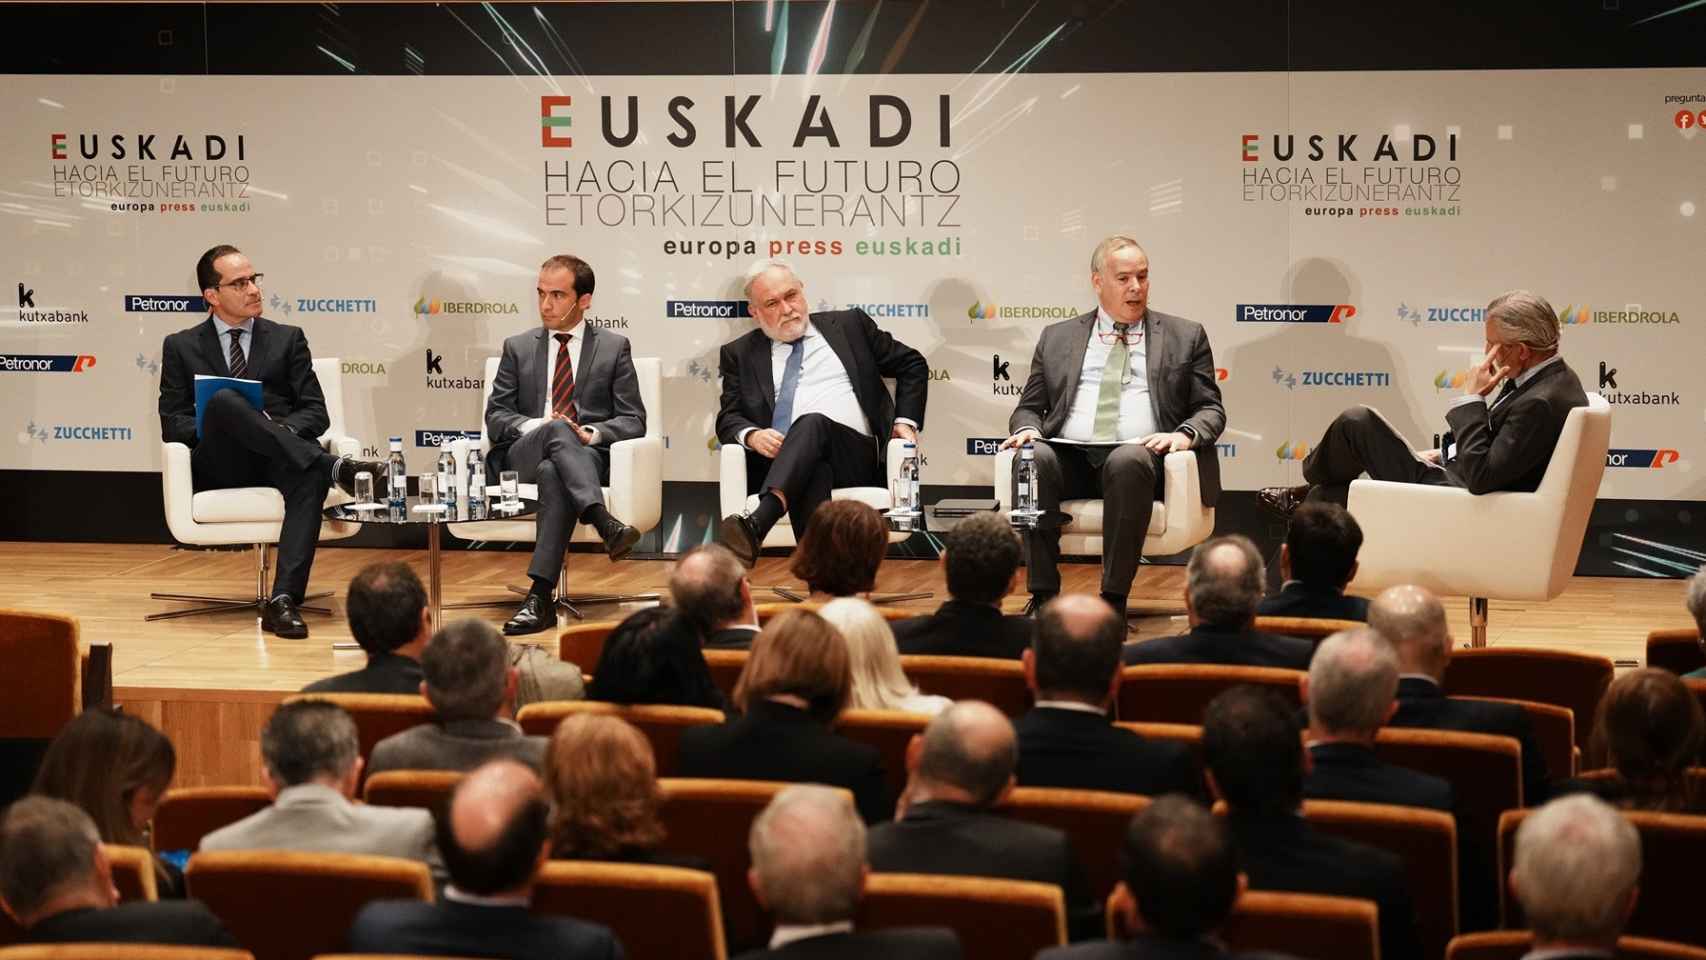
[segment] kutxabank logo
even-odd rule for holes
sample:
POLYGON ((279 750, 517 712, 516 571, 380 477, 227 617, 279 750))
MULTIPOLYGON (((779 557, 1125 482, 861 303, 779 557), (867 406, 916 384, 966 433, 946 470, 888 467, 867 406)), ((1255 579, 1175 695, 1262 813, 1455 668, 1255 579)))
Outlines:
POLYGON ((1598 366, 1598 390, 1609 405, 1662 406, 1680 406, 1680 395, 1678 391, 1667 391, 1662 388, 1656 392, 1620 390, 1617 379, 1618 369, 1601 360, 1598 366))
POLYGON ((1349 304, 1236 304, 1235 317, 1236 322, 1311 323, 1326 323, 1339 324, 1356 315, 1357 307, 1349 304))
POLYGON ((18 312, 17 318, 20 323, 89 323, 88 311, 84 310, 63 310, 37 309, 35 302, 36 291, 20 281, 17 285, 18 312))

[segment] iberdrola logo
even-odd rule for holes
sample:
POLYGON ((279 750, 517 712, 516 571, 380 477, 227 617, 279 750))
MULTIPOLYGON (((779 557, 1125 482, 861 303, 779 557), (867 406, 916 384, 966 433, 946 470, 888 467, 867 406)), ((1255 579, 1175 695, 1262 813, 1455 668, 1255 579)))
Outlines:
POLYGON ((975 320, 982 319, 986 320, 996 318, 997 314, 998 308, 995 304, 983 305, 979 302, 975 302, 967 311, 967 316, 971 319, 975 320))
POLYGON ((435 315, 442 313, 442 306, 441 302, 435 299, 430 300, 425 297, 421 297, 416 303, 413 309, 415 314, 420 315, 435 315))
POLYGON ((1434 385, 1438 391, 1442 391, 1460 389, 1466 381, 1469 371, 1465 370, 1454 372, 1441 370, 1434 379, 1434 385))
POLYGON ((1580 325, 1592 323, 1592 309, 1586 306, 1578 308, 1573 305, 1567 305, 1558 313, 1558 319, 1562 325, 1580 325))
POLYGON ((1300 461, 1306 457, 1309 451, 1308 444, 1300 442, 1292 445, 1289 441, 1281 444, 1276 450, 1276 457, 1283 461, 1300 461))

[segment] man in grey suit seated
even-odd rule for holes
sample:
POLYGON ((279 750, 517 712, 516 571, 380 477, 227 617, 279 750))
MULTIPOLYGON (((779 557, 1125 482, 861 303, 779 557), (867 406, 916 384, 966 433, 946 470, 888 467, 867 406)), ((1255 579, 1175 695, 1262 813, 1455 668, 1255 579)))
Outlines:
POLYGON ((531 590, 505 628, 506 635, 531 634, 555 626, 553 595, 569 538, 578 522, 595 527, 611 560, 622 560, 638 541, 641 532, 612 515, 604 504, 602 486, 609 481, 610 444, 644 435, 647 416, 626 337, 585 324, 596 279, 590 265, 577 257, 557 254, 542 264, 537 289, 541 326, 506 338, 484 418, 491 445, 487 466, 489 476, 507 468, 517 471, 521 482, 539 485, 538 534, 529 570, 531 590))
POLYGON ((306 700, 281 705, 271 716, 260 734, 264 784, 273 797, 272 806, 206 835, 199 848, 205 850, 277 849, 370 854, 397 857, 425 862, 442 882, 444 868, 434 841, 434 823, 430 812, 423 809, 377 807, 353 803, 363 767, 354 720, 341 706, 324 701, 306 700))
MULTIPOLYGON (((1216 441, 1226 422, 1208 338, 1201 324, 1149 309, 1150 266, 1146 253, 1133 238, 1116 235, 1102 240, 1092 253, 1090 281, 1100 303, 1096 310, 1046 327, 1038 340, 1024 389, 1010 420, 1005 449, 1034 440, 1038 507, 1055 512, 1063 500, 1100 497, 1104 500, 1102 597, 1123 616, 1156 499, 1163 489, 1162 459, 1171 452, 1195 451, 1204 505, 1214 507, 1220 490, 1216 441)), ((1046 522, 1028 536, 1028 582, 1032 613, 1060 592, 1060 527, 1046 522)))
POLYGON ((374 747, 369 768, 371 773, 398 769, 469 770, 490 759, 508 756, 541 770, 547 742, 545 737, 525 735, 513 719, 519 673, 510 665, 508 643, 492 626, 480 620, 466 619, 447 624, 431 639, 423 655, 421 692, 438 711, 434 723, 419 725, 379 741, 374 747))

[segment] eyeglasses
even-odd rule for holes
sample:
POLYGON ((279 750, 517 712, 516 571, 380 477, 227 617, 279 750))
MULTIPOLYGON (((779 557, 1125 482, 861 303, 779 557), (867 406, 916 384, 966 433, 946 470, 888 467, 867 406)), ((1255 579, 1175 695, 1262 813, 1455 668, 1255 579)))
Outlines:
POLYGON ((1109 345, 1120 343, 1130 346, 1141 343, 1143 338, 1143 327, 1139 324, 1132 324, 1123 335, 1112 331, 1104 332, 1098 329, 1097 336, 1101 343, 1109 345))
POLYGON ((240 291, 252 287, 259 288, 264 280, 264 274, 257 273, 250 276, 237 278, 233 280, 217 284, 217 288, 229 287, 240 291))

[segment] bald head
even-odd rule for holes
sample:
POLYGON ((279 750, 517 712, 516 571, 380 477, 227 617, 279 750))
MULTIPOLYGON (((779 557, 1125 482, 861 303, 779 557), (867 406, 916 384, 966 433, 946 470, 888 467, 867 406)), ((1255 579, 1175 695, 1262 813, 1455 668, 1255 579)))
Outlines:
POLYGON ((438 820, 439 844, 452 880, 463 891, 481 896, 525 890, 543 856, 548 808, 544 800, 541 780, 531 768, 512 760, 496 760, 477 768, 462 779, 454 790, 447 813, 438 820))
POLYGON ((1047 603, 1039 613, 1027 663, 1036 698, 1040 700, 1070 700, 1097 706, 1105 705, 1120 665, 1120 651, 1125 635, 1124 623, 1115 611, 1099 597, 1086 594, 1065 594, 1047 603))
POLYGON ((672 602, 678 612, 704 636, 737 623, 743 622, 748 612, 748 599, 741 586, 747 571, 731 551, 715 543, 696 547, 684 554, 677 563, 669 584, 672 602))
POLYGON ((937 715, 925 728, 914 773, 913 798, 922 800, 927 796, 964 800, 982 806, 993 804, 1011 784, 1016 764, 1016 737, 1011 723, 999 710, 982 701, 962 700, 937 715))
POLYGON ((1232 629, 1243 629, 1253 620, 1263 591, 1263 563, 1259 552, 1249 539, 1240 534, 1210 539, 1195 549, 1187 565, 1186 599, 1194 622, 1232 629))
POLYGON ((1400 672, 1426 674, 1437 682, 1442 680, 1450 654, 1451 638, 1447 625, 1443 606, 1437 597, 1425 588, 1413 585, 1399 585, 1382 592, 1370 603, 1368 625, 1392 644, 1398 657, 1400 672))

